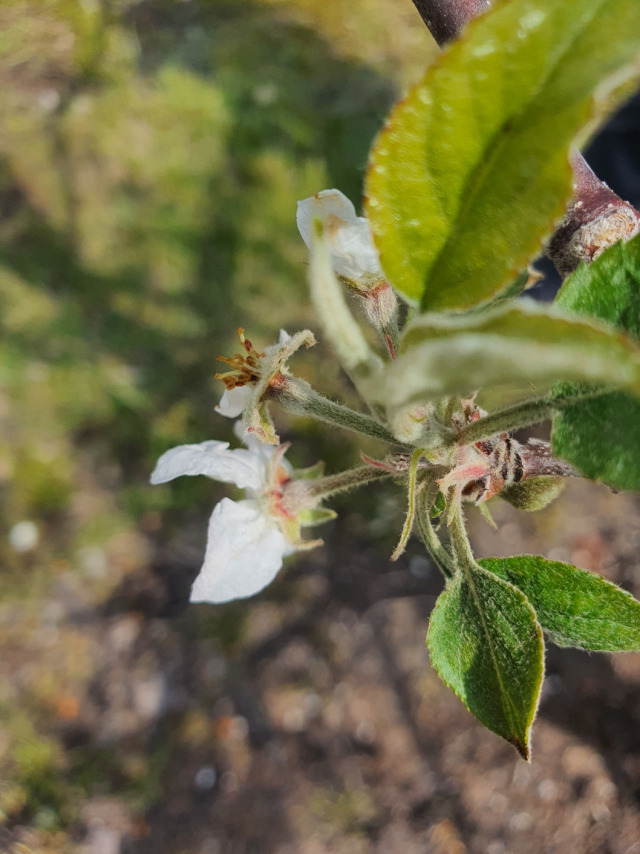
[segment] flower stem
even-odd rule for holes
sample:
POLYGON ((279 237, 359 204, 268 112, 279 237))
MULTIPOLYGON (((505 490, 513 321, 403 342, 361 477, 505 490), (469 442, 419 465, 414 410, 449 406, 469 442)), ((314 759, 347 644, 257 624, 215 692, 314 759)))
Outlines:
POLYGON ((343 471, 339 473, 318 478, 314 480, 304 481, 307 492, 317 498, 326 498, 372 482, 398 476, 397 472, 366 465, 343 471))
POLYGON ((456 563, 467 573, 470 569, 474 569, 477 564, 471 548, 470 542, 467 533, 462 506, 459 502, 456 507, 452 508, 453 511, 450 516, 449 527, 451 542, 456 563))
POLYGON ((494 412, 467 425, 454 437, 450 439, 450 444, 467 444, 483 440, 504 432, 510 432, 539 423, 548 419, 558 412, 579 402, 612 392, 610 388, 599 388, 572 395, 551 397, 547 396, 526 401, 494 412))
POLYGON ((395 561, 401 556, 405 549, 412 530, 415 516, 416 494, 418 466, 423 453, 422 449, 418 449, 413 452, 411 460, 409 472, 408 497, 408 507, 404 525, 399 541, 391 557, 391 561, 395 561))
POLYGON ((427 551, 434 562, 446 579, 453 577, 456 569, 453 559, 436 534, 431 521, 430 512, 438 492, 438 486, 435 480, 435 474, 430 474, 421 484, 422 489, 417 502, 416 520, 419 533, 427 551))
POLYGON ((390 431, 383 425, 370 416, 347 407, 326 398, 314 391, 309 384, 299 378, 286 376, 285 381, 273 396, 274 401, 282 405, 284 409, 293 414, 311 417, 354 432, 366 435, 396 446, 400 444, 390 431))

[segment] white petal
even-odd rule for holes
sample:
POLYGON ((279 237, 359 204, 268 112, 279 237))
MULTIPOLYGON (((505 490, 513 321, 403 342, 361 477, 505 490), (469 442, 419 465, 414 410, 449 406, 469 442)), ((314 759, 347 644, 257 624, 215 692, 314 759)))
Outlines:
POLYGON ((260 490, 265 482, 267 465, 263 455, 244 449, 228 450, 228 442, 208 441, 200 444, 184 445, 171 449, 161 456, 150 479, 152 484, 164 483, 182 475, 205 475, 221 482, 232 483, 241 488, 260 490))
POLYGON ((193 585, 190 598, 192 602, 205 602, 218 603, 251 596, 259 592, 273 580, 282 565, 283 557, 293 551, 274 521, 263 513, 257 502, 249 500, 234 502, 225 498, 215 508, 209 523, 207 546, 203 566, 193 585))
POLYGON ((292 336, 288 334, 284 329, 280 329, 279 336, 279 340, 277 344, 271 345, 266 347, 264 351, 266 357, 270 357, 274 353, 280 349, 282 345, 286 344, 290 340, 292 336))
POLYGON ((311 248, 313 237, 313 222, 316 218, 321 220, 326 231, 332 252, 332 265, 337 273, 351 279, 358 279, 364 276, 381 276, 382 272, 377 252, 374 245, 368 220, 363 217, 357 217, 352 203, 339 190, 326 190, 298 203, 297 222, 300 233, 307 247, 311 248))
POLYGON ((234 388, 235 389, 225 390, 219 404, 215 410, 222 415, 229 418, 236 418, 244 412, 250 402, 252 391, 250 386, 247 385, 234 388))
POLYGON ((344 221, 352 221, 356 219, 355 208, 349 199, 342 193, 335 189, 321 191, 313 196, 298 202, 296 219, 299 231, 306 245, 310 250, 313 240, 313 219, 320 219, 325 226, 331 216, 344 221))
POLYGON ((332 260, 335 271, 339 274, 352 279, 358 279, 363 276, 383 276, 377 251, 374 246, 369 223, 365 217, 359 217, 354 221, 336 227, 332 230, 328 229, 329 240, 332 252, 332 260))
MULTIPOLYGON (((237 421, 234 425, 233 430, 237 437, 246 445, 250 452, 260 459, 263 473, 262 478, 264 485, 268 479, 269 471, 273 456, 281 446, 277 445, 266 444, 256 437, 254 433, 248 432, 242 421, 237 421)), ((279 462, 290 475, 293 470, 291 464, 282 456, 279 462)))

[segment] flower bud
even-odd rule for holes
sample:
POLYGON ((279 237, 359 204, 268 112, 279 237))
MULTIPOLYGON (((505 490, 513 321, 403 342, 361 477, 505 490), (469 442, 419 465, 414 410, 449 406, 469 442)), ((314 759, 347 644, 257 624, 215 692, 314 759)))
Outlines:
POLYGON ((543 509, 559 496, 565 485, 565 477, 540 476, 516 483, 507 484, 500 493, 500 497, 518 509, 534 512, 543 509))

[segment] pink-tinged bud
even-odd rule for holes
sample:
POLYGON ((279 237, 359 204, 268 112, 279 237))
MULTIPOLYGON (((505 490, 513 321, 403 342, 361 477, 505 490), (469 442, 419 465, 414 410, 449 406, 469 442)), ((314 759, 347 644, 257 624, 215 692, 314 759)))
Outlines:
POLYGON ((398 302, 396 295, 388 282, 383 281, 368 290, 359 288, 357 292, 362 299, 364 311, 370 323, 377 329, 383 332, 397 322, 398 302))

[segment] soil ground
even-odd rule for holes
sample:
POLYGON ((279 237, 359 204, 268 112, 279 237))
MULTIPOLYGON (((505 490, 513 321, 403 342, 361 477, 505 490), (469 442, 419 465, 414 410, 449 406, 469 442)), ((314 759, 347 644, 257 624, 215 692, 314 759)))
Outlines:
MULTIPOLYGON (((223 651, 210 630, 215 608, 186 604, 193 566, 180 565, 169 555, 125 576, 117 592, 100 608, 89 606, 63 581, 47 607, 51 623, 74 635, 92 673, 76 708, 58 708, 56 729, 70 758, 84 750, 130 756, 130 766, 98 768, 80 816, 62 849, 85 854, 331 854, 375 852, 457 854, 633 854, 640 851, 640 655, 606 656, 548 647, 546 686, 534 731, 532 764, 522 763, 511 747, 479 726, 430 668, 424 645, 428 617, 442 583, 414 544, 408 555, 395 565, 353 537, 354 519, 349 517, 330 531, 327 546, 294 563, 269 594, 241 605, 250 612, 243 638, 223 651), (138 774, 157 789, 151 809, 140 809, 131 784, 143 753, 151 764, 138 774)), ((640 593, 638 500, 589 483, 570 483, 556 507, 532 516, 498 505, 499 532, 493 532, 480 518, 474 522, 474 541, 481 554, 542 553, 551 558, 570 560, 640 593)), ((38 831, 17 825, 0 838, 0 850, 10 852, 53 850, 53 838, 41 849, 38 831)), ((51 658, 52 635, 41 627, 28 654, 51 658)), ((13 679, 28 678, 30 662, 13 669, 13 679)), ((231 624, 240 619, 236 606, 225 611, 231 624)))

